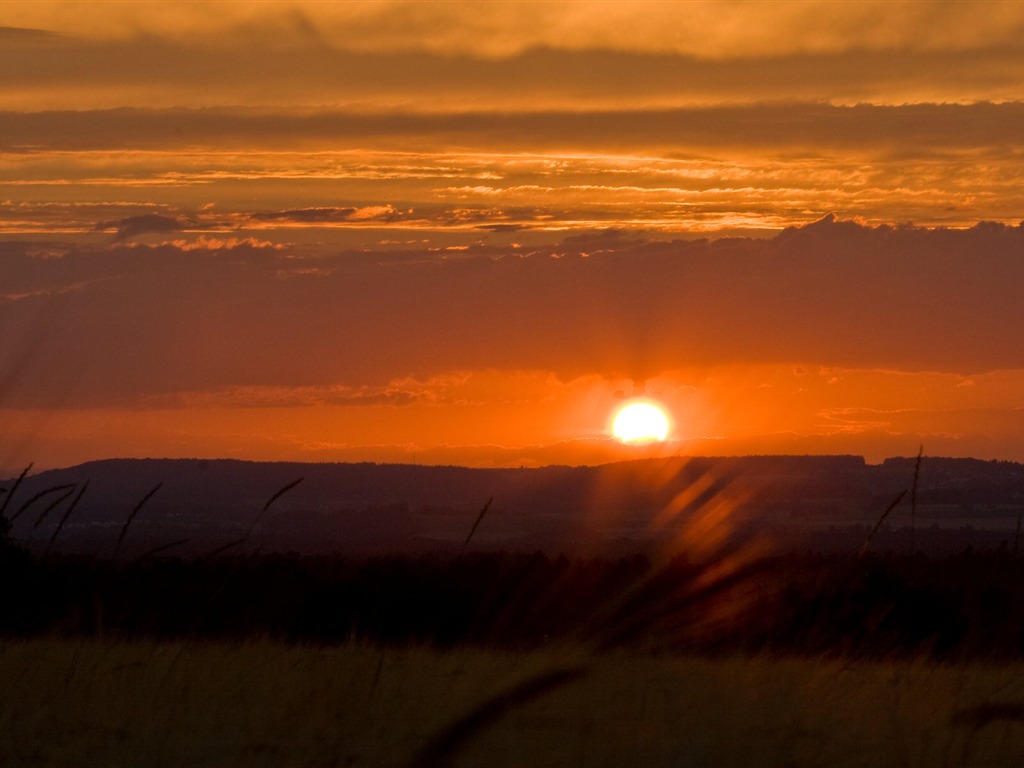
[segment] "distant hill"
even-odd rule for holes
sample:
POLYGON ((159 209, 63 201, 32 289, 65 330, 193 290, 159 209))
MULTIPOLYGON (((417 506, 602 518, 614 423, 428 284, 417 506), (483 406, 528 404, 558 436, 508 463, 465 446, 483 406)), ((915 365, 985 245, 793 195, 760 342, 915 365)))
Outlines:
POLYGON ((584 467, 497 469, 387 464, 297 463, 191 459, 111 459, 31 475, 14 491, 14 478, 0 484, 15 539, 33 549, 111 554, 132 510, 159 484, 159 489, 135 514, 120 551, 129 557, 171 543, 168 553, 195 555, 235 542, 236 549, 365 555, 387 552, 454 551, 461 548, 485 505, 491 502, 469 545, 476 548, 563 551, 571 554, 616 553, 674 546, 713 519, 732 538, 760 535, 781 546, 827 549, 857 549, 899 492, 907 492, 872 541, 878 547, 1017 546, 1019 517, 1024 506, 1024 464, 924 457, 914 490, 915 458, 895 458, 874 466, 855 456, 756 456, 731 458, 675 457, 584 467), (282 489, 300 479, 263 512, 264 505, 282 489), (89 483, 69 515, 71 503, 89 483), (68 516, 56 539, 57 526, 68 516))

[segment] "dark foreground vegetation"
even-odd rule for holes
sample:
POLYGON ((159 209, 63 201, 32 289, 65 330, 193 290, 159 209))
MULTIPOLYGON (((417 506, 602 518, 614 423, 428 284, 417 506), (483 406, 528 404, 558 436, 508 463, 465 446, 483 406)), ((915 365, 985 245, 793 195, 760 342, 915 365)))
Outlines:
MULTIPOLYGON (((965 542, 954 554, 921 554, 924 532, 910 526, 910 541, 901 549, 876 550, 881 538, 907 528, 889 529, 886 519, 908 497, 912 524, 923 497, 921 454, 902 468, 910 485, 899 491, 867 533, 855 528, 861 547, 801 550, 772 529, 746 523, 713 475, 690 477, 694 461, 668 467, 688 502, 662 504, 643 525, 660 533, 661 552, 568 557, 542 550, 473 551, 473 539, 492 502, 486 504, 473 521, 454 516, 465 537, 459 550, 439 539, 433 554, 288 554, 265 550, 267 531, 257 532, 304 479, 294 479, 277 489, 239 531, 241 536, 200 554, 179 554, 180 541, 165 542, 135 555, 124 555, 125 536, 141 514, 156 516, 147 506, 164 486, 156 483, 116 525, 100 526, 107 538, 89 554, 50 551, 85 496, 89 481, 33 489, 27 468, 6 490, 0 506, 0 637, 25 638, 43 636, 182 641, 265 639, 290 643, 325 645, 356 642, 380 646, 470 647, 521 651, 561 645, 601 652, 620 649, 711 655, 771 653, 795 656, 840 656, 848 658, 1024 659, 1024 558, 1019 556, 1021 510, 1015 507, 1016 531, 999 531, 1000 545, 976 549, 965 542), (12 522, 35 517, 34 532, 54 508, 62 508, 44 547, 23 548, 12 522)), ((661 464, 639 463, 612 470, 646 471, 661 464)), ((376 468, 341 466, 330 470, 365 473, 376 468)), ((619 478, 609 488, 636 486, 619 478)))
POLYGON ((65 556, 36 557, 8 546, 0 564, 0 633, 9 638, 45 635, 222 640, 261 638, 301 643, 333 644, 355 640, 383 646, 429 645, 440 649, 464 646, 518 650, 570 644, 596 650, 627 649, 724 655, 737 652, 882 658, 923 655, 939 660, 1024 658, 1024 560, 1006 551, 966 551, 950 557, 792 554, 755 557, 739 552, 698 563, 682 555, 656 563, 645 557, 575 560, 541 554, 471 553, 455 556, 385 557, 356 560, 279 555, 219 556, 187 560, 155 557, 127 563, 65 556))
MULTIPOLYGON (((82 494, 74 492, 42 547, 19 547, 0 513, 0 692, 0 766, 145 765, 157 768, 314 765, 419 768, 450 766, 753 766, 971 765, 1020 766, 1024 760, 1024 559, 1019 556, 1019 528, 991 549, 962 545, 954 554, 912 554, 924 538, 912 528, 904 551, 878 551, 886 520, 903 494, 883 509, 875 526, 843 538, 845 551, 778 549, 742 528, 721 523, 713 503, 675 528, 675 549, 655 554, 568 557, 547 552, 473 551, 486 506, 463 526, 459 551, 352 556, 262 552, 249 524, 240 537, 198 555, 178 555, 173 540, 141 551, 125 545, 127 531, 146 504, 146 496, 108 534, 101 556, 52 551, 82 494)), ((294 482, 266 500, 261 516, 294 482)))

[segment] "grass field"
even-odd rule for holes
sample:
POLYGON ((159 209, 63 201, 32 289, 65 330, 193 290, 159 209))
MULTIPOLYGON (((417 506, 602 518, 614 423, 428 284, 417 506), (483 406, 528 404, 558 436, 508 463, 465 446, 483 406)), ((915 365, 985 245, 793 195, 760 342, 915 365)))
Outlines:
POLYGON ((260 640, 238 644, 36 639, 0 643, 0 765, 9 766, 668 766, 1018 766, 1024 763, 1024 663, 965 663, 945 666, 921 661, 865 661, 747 657, 712 659, 666 655, 592 655, 565 648, 514 654, 463 649, 441 652, 417 647, 385 650, 354 644, 331 647, 295 646, 260 640))

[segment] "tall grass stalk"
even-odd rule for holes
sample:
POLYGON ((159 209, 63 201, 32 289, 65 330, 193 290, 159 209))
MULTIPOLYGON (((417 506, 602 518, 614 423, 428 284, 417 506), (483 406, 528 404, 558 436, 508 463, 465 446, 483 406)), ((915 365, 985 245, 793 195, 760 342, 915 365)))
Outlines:
MULTIPOLYGON (((240 571, 247 558, 243 556, 242 560, 229 569, 221 580, 219 585, 208 593, 205 600, 195 614, 192 636, 198 637, 198 631, 210 609, 225 591, 232 580, 240 571)), ((284 486, 269 497, 241 539, 226 544, 205 555, 202 559, 211 558, 216 555, 247 542, 264 515, 268 511, 272 504, 303 481, 304 477, 300 477, 284 486)), ((172 657, 165 674, 170 675, 176 668, 187 645, 183 643, 172 657)), ((248 557, 254 556, 255 552, 251 552, 248 557)), ((179 543, 175 541, 174 546, 179 543)))
POLYGON ((480 703, 465 715, 459 718, 432 737, 410 763, 411 768, 444 768, 452 764, 463 747, 475 736, 496 723, 508 713, 581 678, 586 672, 586 666, 568 666, 551 669, 535 674, 507 690, 501 691, 480 703))
POLYGON ((202 556, 201 559, 207 559, 215 557, 248 542, 264 516, 274 502, 303 481, 305 477, 301 477, 289 483, 271 495, 246 530, 245 534, 239 538, 219 546, 202 556))
POLYGON ((268 498, 266 502, 248 528, 245 535, 242 540, 243 543, 249 540, 266 513, 275 501, 300 484, 305 479, 301 477, 284 486, 268 498))
POLYGON ((65 524, 88 488, 89 481, 86 481, 83 485, 58 524, 47 545, 44 554, 48 554, 53 544, 57 538, 65 524))
POLYGON ((116 543, 111 559, 116 560, 120 551, 122 543, 131 524, 141 509, 162 487, 162 483, 158 483, 146 496, 142 498, 128 516, 123 525, 116 543))
POLYGON ((156 546, 135 557, 131 562, 136 563, 158 554, 186 544, 192 539, 184 538, 168 543, 156 546))
POLYGON ((67 485, 60 488, 67 488, 66 492, 49 504, 40 514, 33 525, 33 530, 38 529, 45 519, 48 517, 49 513, 74 493, 75 485, 67 485))
POLYGON ((859 554, 862 558, 866 554, 875 535, 891 512, 903 499, 907 495, 907 490, 902 490, 884 511, 868 535, 859 554))
POLYGON ((482 508, 461 547, 460 552, 464 552, 472 539, 478 527, 482 521, 493 501, 493 497, 488 499, 483 508, 482 508))
POLYGON ((7 508, 12 498, 13 498, 19 487, 33 466, 31 462, 21 473, 10 490, 9 490, 5 496, 2 504, 0 504, 0 518, 7 514, 6 513, 7 508))
POLYGON ((10 519, 12 523, 14 522, 35 503, 48 495, 59 491, 63 491, 75 488, 74 484, 62 484, 45 489, 35 494, 23 503, 11 517, 10 519))
POLYGON ((921 444, 916 459, 911 491, 911 540, 910 551, 912 555, 916 550, 916 528, 915 524, 916 520, 917 494, 920 472, 923 454, 923 444, 921 444))

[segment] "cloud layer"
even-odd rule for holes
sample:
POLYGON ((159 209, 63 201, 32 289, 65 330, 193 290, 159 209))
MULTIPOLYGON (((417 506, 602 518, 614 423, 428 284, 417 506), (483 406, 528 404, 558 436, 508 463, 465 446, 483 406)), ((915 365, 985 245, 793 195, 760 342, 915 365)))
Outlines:
POLYGON ((1024 366, 1018 289, 1024 282, 1024 228, 984 223, 966 231, 864 226, 830 217, 810 226, 785 231, 772 240, 650 241, 612 232, 572 237, 530 252, 480 248, 445 255, 409 250, 307 256, 244 244, 218 250, 188 250, 170 245, 77 249, 44 259, 25 246, 5 246, 4 331, 0 359, 15 360, 22 340, 33 338, 32 371, 7 397, 23 404, 134 405, 153 395, 234 386, 378 385, 400 377, 428 377, 455 370, 544 369, 567 378, 588 374, 645 379, 671 369, 732 363, 802 363, 829 366, 971 373, 1024 366))
POLYGON ((797 100, 889 104, 1017 99, 1024 83, 1024 10, 1016 2, 935 3, 744 3, 489 2, 485 4, 397 2, 353 3, 161 3, 160 11, 130 3, 105 4, 100 10, 71 3, 6 3, 7 27, 0 28, 0 64, 5 74, 0 90, 9 109, 250 105, 355 107, 375 110, 402 107, 431 111, 508 108, 677 106, 797 100))
MULTIPOLYGON (((409 231, 380 235, 378 239, 416 239, 418 231, 479 228, 483 231, 612 227, 687 232, 746 229, 774 230, 815 220, 832 209, 874 223, 908 221, 929 225, 967 226, 983 219, 1016 223, 1024 206, 1024 172, 1020 163, 1024 103, 837 107, 821 103, 649 111, 420 114, 401 112, 373 115, 325 110, 310 114, 240 110, 123 110, 0 114, 0 232, 19 234, 89 233, 98 224, 156 216, 188 224, 188 231, 249 236, 247 229, 314 227, 344 248, 339 232, 374 224, 409 231)), ((439 245, 473 243, 440 239, 439 245)), ((294 243, 294 231, 278 242, 294 243)))
POLYGON ((51 2, 43 6, 23 0, 11 0, 6 6, 8 23, 109 41, 139 38, 186 40, 205 36, 263 42, 287 42, 362 50, 414 49, 448 54, 460 52, 484 56, 506 56, 535 47, 673 52, 714 58, 739 55, 763 56, 805 51, 900 48, 913 49, 968 49, 1018 41, 1024 28, 1024 13, 1013 0, 982 1, 968 5, 895 2, 855 4, 823 2, 748 3, 741 0, 696 0, 685 3, 625 3, 606 0, 567 0, 528 4, 498 0, 474 8, 458 2, 421 3, 414 0, 390 0, 368 3, 325 3, 309 0, 275 3, 206 2, 201 8, 190 2, 163 2, 159 9, 122 3, 100 12, 73 2, 51 2))

